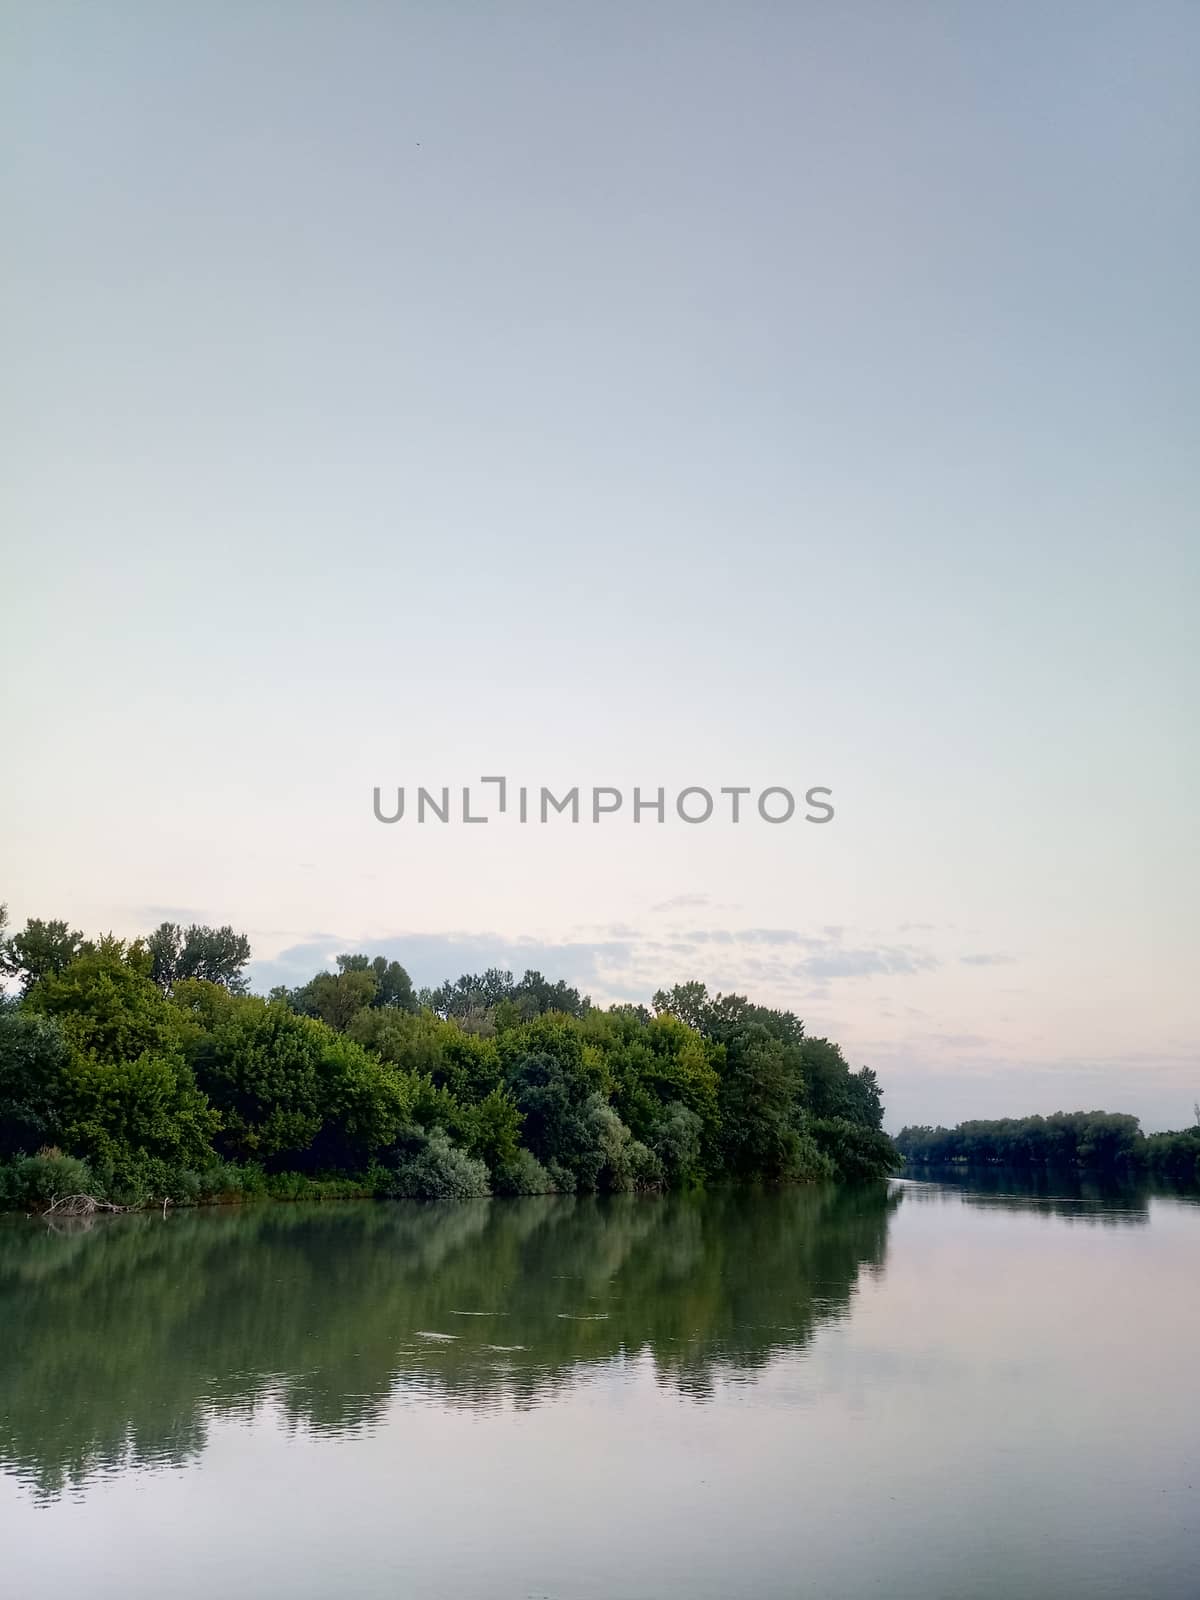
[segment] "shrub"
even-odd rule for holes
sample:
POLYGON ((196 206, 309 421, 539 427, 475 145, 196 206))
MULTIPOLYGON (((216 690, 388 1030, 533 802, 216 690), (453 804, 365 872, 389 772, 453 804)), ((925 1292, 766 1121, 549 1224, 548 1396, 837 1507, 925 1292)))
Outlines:
POLYGON ((107 1153, 93 1158, 91 1164, 97 1187, 93 1192, 99 1197, 125 1207, 136 1207, 161 1203, 165 1199, 186 1203, 190 1201, 189 1185, 183 1174, 190 1169, 176 1167, 164 1159, 141 1150, 113 1146, 107 1153))
POLYGON ((239 1163, 217 1160, 206 1166, 200 1174, 200 1197, 203 1203, 226 1202, 266 1198, 268 1193, 268 1180, 262 1167, 255 1163, 239 1163))
POLYGON ((467 1199, 487 1197, 491 1193, 488 1170, 484 1162, 472 1157, 451 1143, 443 1130, 436 1128, 426 1135, 416 1132, 406 1141, 407 1147, 397 1158, 387 1193, 394 1198, 444 1199, 467 1199))
POLYGON ((545 1164, 545 1168, 552 1182, 554 1192, 565 1194, 575 1194, 578 1186, 575 1173, 551 1157, 545 1164))
POLYGON ((297 1201, 351 1199, 372 1197, 373 1191, 362 1179, 350 1177, 310 1177, 304 1173, 286 1172, 270 1176, 266 1181, 267 1194, 274 1200, 297 1201))
POLYGON ((202 1199, 202 1182, 201 1175, 192 1169, 184 1169, 175 1174, 174 1185, 175 1192, 171 1197, 176 1204, 192 1206, 200 1204, 202 1199))
POLYGON ((588 1100, 585 1121, 591 1136, 593 1152, 589 1167, 581 1172, 581 1183, 586 1175, 592 1179, 589 1185, 611 1192, 627 1192, 634 1189, 660 1187, 663 1180, 663 1165, 655 1153, 640 1141, 635 1139, 614 1108, 598 1094, 593 1094, 588 1100))
POLYGON ((493 1189, 496 1194, 510 1196, 547 1194, 559 1191, 560 1186, 547 1168, 529 1150, 519 1149, 513 1158, 497 1165, 493 1173, 493 1189))
POLYGON ((35 1155, 20 1157, 8 1164, 0 1167, 0 1206, 13 1209, 30 1210, 43 1209, 57 1198, 77 1194, 95 1194, 96 1180, 86 1163, 50 1147, 35 1155))
POLYGON ((657 1153, 639 1140, 632 1139, 628 1147, 629 1172, 632 1188, 639 1190, 661 1189, 664 1185, 666 1176, 663 1164, 657 1153))
POLYGON ((837 1170, 833 1156, 822 1149, 810 1133, 806 1132, 795 1139, 789 1167, 785 1175, 788 1180, 805 1182, 834 1179, 837 1175, 837 1170))

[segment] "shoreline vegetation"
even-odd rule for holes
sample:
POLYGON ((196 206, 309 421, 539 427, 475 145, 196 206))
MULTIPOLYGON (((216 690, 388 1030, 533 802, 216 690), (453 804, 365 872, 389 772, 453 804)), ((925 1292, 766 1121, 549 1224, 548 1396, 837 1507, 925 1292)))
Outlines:
POLYGON ((851 1067, 834 1041, 808 1037, 798 1017, 689 982, 655 994, 652 1004, 599 1007, 565 983, 493 969, 419 992, 399 962, 349 952, 305 984, 259 996, 248 993, 249 940, 232 929, 163 924, 145 939, 88 938, 62 921, 33 920, 9 937, 0 906, 0 970, 21 992, 0 997, 0 1210, 82 1212, 272 1199, 400 1198, 460 1199, 539 1194, 681 1190, 712 1185, 882 1179, 901 1165, 895 1145, 882 1130, 883 1104, 875 1072, 851 1067))
POLYGON ((1200 1184, 1200 1104, 1196 1105, 1194 1126, 1180 1130, 1145 1135, 1136 1116, 1102 1111, 1059 1112, 1048 1116, 967 1121, 954 1127, 906 1126, 896 1137, 895 1146, 908 1164, 922 1166, 1001 1166, 1016 1169, 1053 1169, 1128 1175, 1149 1175, 1200 1184))

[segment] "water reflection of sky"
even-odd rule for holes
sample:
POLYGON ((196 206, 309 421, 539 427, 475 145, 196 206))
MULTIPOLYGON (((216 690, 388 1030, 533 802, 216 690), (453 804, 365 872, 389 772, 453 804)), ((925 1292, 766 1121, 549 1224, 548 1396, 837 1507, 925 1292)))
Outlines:
POLYGON ((956 1186, 900 1183, 890 1201, 810 1191, 692 1201, 481 1208, 473 1219, 424 1207, 288 1211, 289 1218, 175 1218, 166 1231, 110 1230, 56 1244, 0 1237, 0 1307, 22 1342, 0 1352, 0 1529, 17 1593, 38 1595, 92 1576, 91 1594, 203 1593, 417 1595, 721 1596, 802 1594, 1175 1595, 1200 1468, 1189 1412, 1200 1210, 1166 1196, 1090 1215, 1116 1225, 1078 1227, 1092 1202, 1069 1196, 1071 1215, 1031 1195, 1012 1207, 956 1186))

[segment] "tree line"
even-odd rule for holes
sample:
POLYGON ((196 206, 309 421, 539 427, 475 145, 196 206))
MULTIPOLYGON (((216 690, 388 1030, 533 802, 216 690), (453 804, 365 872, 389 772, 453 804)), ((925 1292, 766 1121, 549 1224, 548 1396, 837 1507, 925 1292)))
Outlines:
POLYGON ((899 1158, 882 1128, 882 1096, 873 1070, 852 1070, 835 1042, 807 1036, 798 1017, 692 983, 657 992, 651 1005, 597 1006, 565 983, 493 969, 419 992, 398 962, 349 952, 301 986, 252 995, 246 978, 250 942, 231 928, 161 926, 144 939, 88 938, 64 922, 32 919, 21 932, 0 940, 0 964, 19 991, 0 1003, 0 1205, 33 1209, 67 1193, 85 1193, 113 1204, 186 1203, 260 1195, 288 1198, 360 1195, 425 1198, 686 1188, 715 1183, 877 1178, 895 1169, 899 1158))
POLYGON ((909 1163, 1003 1164, 1020 1168, 1058 1166, 1093 1171, 1147 1171, 1171 1178, 1200 1181, 1200 1104, 1195 1109, 1195 1125, 1184 1130, 1144 1135, 1138 1117, 1102 1111, 1059 1112, 1052 1115, 962 1122, 955 1127, 906 1126, 895 1139, 896 1148, 909 1163))

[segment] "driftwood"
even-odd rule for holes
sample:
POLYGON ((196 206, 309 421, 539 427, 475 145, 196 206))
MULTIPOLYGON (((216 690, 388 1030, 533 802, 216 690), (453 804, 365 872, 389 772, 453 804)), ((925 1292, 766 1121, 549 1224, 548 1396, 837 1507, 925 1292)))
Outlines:
POLYGON ((99 1212, 119 1213, 133 1209, 100 1200, 90 1195, 82 1193, 53 1198, 42 1214, 47 1217, 90 1217, 99 1212))

